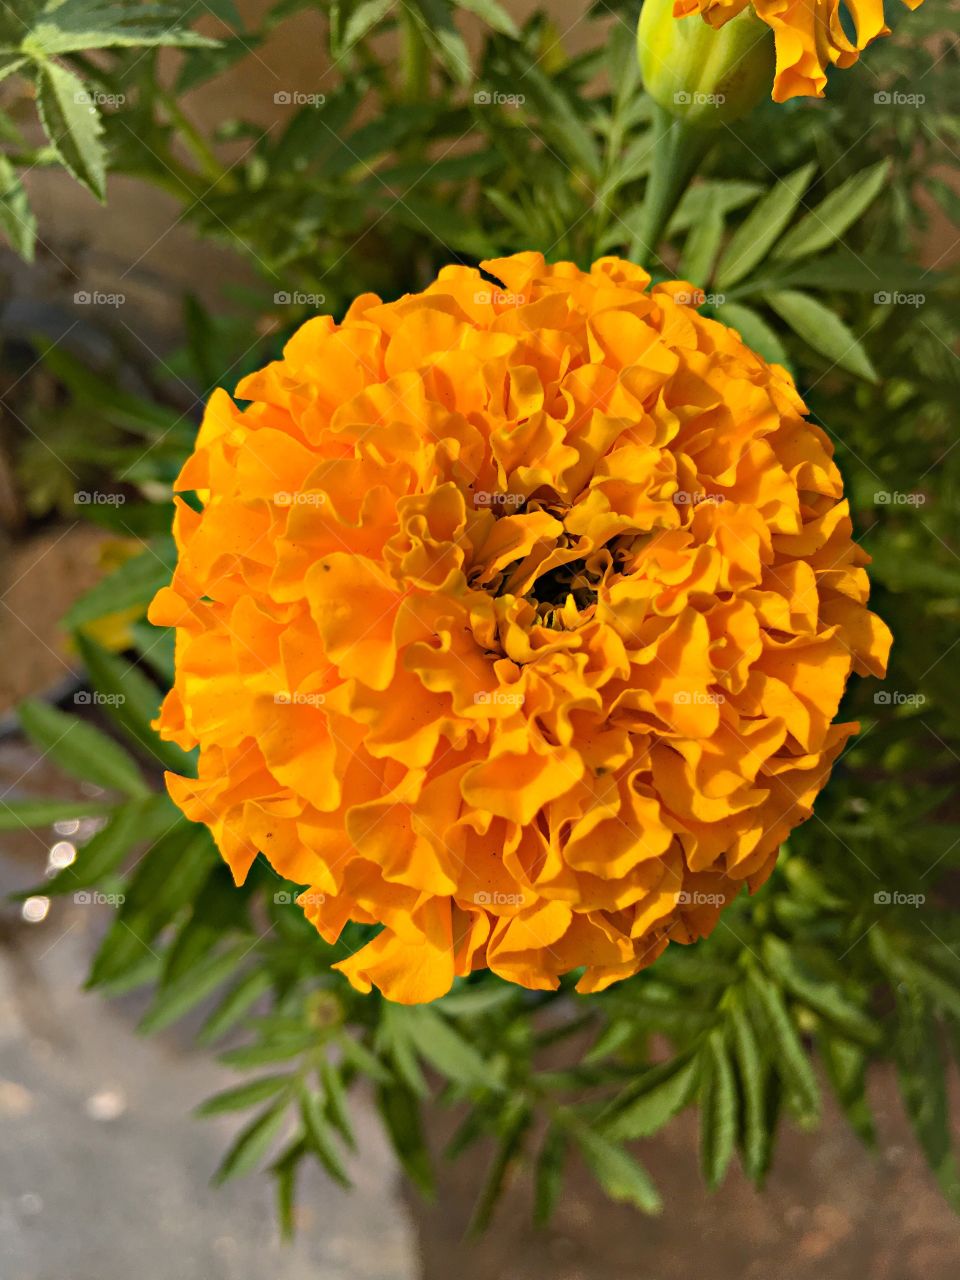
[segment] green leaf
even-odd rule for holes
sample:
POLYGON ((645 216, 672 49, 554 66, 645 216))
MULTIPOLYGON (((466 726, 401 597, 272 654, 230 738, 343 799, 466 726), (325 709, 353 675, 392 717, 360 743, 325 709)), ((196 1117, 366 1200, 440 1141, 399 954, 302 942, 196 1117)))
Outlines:
POLYGON ((862 1045, 847 1041, 830 1033, 817 1035, 830 1083, 853 1129, 867 1145, 875 1146, 876 1136, 870 1105, 866 1092, 866 1077, 869 1058, 862 1045))
POLYGON ((838 366, 868 381, 876 382, 877 374, 864 348, 845 323, 833 312, 811 295, 791 290, 783 290, 765 294, 766 300, 775 312, 813 349, 838 366))
POLYGON ((768 1123, 767 1092, 769 1066, 762 1052, 751 1021, 739 998, 734 998, 728 1010, 734 1060, 741 1088, 743 1106, 741 1112, 741 1144, 745 1171, 756 1182, 760 1181, 768 1168, 772 1147, 772 1134, 768 1123))
POLYGON ((505 8, 496 0, 457 0, 457 7, 471 12, 478 16, 492 29, 514 39, 519 38, 520 34, 515 22, 505 8))
POLYGON ((737 1097, 734 1075, 729 1056, 721 1034, 713 1033, 708 1039, 702 1055, 700 1094, 700 1161, 705 1181, 710 1189, 716 1189, 722 1181, 732 1156, 736 1140, 738 1116, 737 1097))
POLYGON ((140 606, 144 610, 160 588, 169 584, 173 565, 161 556, 155 548, 149 548, 139 554, 125 561, 113 572, 103 578, 72 605, 63 619, 63 624, 70 629, 79 628, 110 614, 140 606))
POLYGON ((563 1174, 569 1139, 566 1130, 561 1126, 554 1124, 549 1127, 537 1157, 534 1174, 535 1192, 534 1221, 539 1226, 546 1226, 552 1218, 563 1187, 563 1174))
POLYGON ((824 249, 840 237, 867 209, 881 192, 889 177, 890 163, 885 160, 848 178, 811 210, 786 234, 775 248, 771 256, 780 259, 796 259, 824 249))
POLYGON ((769 978, 755 969, 750 969, 748 976, 749 993, 754 998, 758 1015, 762 1019, 768 1034, 773 1063, 796 1097, 803 1110, 812 1118, 819 1115, 820 1103, 819 1090, 812 1067, 780 991, 769 978))
POLYGON ((103 704, 105 710, 131 740, 139 745, 167 769, 190 776, 195 772, 192 758, 173 743, 163 741, 151 726, 151 722, 159 712, 160 690, 138 669, 128 662, 109 653, 81 631, 76 634, 77 645, 97 691, 110 696, 103 704))
POLYGON ((326 1057, 320 1067, 319 1076, 324 1089, 326 1100, 326 1112, 332 1124, 351 1148, 355 1148, 356 1144, 350 1120, 346 1089, 338 1068, 326 1057))
POLYGON ((477 1051, 446 1021, 427 1006, 411 1006, 404 1011, 403 1021, 406 1029, 420 1055, 453 1081, 472 1089, 497 1087, 487 1064, 477 1051))
POLYGON ((125 856, 138 846, 151 843, 178 824, 187 825, 166 794, 158 794, 120 806, 114 810, 108 822, 79 848, 75 861, 42 886, 42 892, 51 896, 87 888, 101 883, 116 870, 125 856))
POLYGON ((894 1049, 903 1104, 917 1138, 944 1194, 956 1211, 960 1211, 960 1181, 956 1160, 951 1148, 950 1122, 945 1059, 937 1025, 923 999, 916 990, 907 989, 898 1001, 897 1010, 899 1020, 894 1041, 894 1049))
POLYGON ((175 6, 149 4, 134 6, 103 0, 64 0, 59 4, 46 6, 42 18, 32 26, 22 45, 34 58, 96 49, 173 46, 171 47, 216 46, 217 41, 184 28, 182 24, 183 11, 175 6))
POLYGON ((696 182, 687 189, 676 208, 668 227, 668 234, 672 237, 699 224, 715 210, 723 217, 728 213, 748 203, 764 191, 764 187, 757 182, 734 180, 709 180, 696 182))
POLYGON ((693 225, 687 237, 678 269, 678 277, 704 287, 709 280, 713 266, 722 239, 724 228, 723 214, 715 206, 699 221, 693 225))
POLYGON ((219 1185, 231 1178, 249 1173, 262 1161, 286 1120, 286 1099, 282 1099, 271 1107, 267 1108, 243 1130, 228 1151, 214 1177, 214 1182, 219 1185))
POLYGON ((604 1127, 604 1131, 612 1140, 627 1140, 650 1136, 658 1131, 687 1104, 696 1089, 700 1063, 694 1058, 677 1057, 668 1062, 651 1068, 626 1092, 632 1100, 621 1111, 619 1099, 614 1119, 604 1127))
POLYGON ((723 290, 741 279, 764 258, 769 248, 774 244, 789 221, 812 177, 816 165, 811 163, 803 166, 780 181, 759 200, 731 238, 719 262, 715 277, 717 288, 723 290))
POLYGON ((158 934, 185 904, 192 901, 218 856, 208 830, 181 821, 152 846, 139 862, 135 874, 125 887, 125 899, 94 960, 88 985, 97 986, 120 977, 128 966, 141 960, 145 952, 152 953, 152 944, 158 934))
POLYGON ((726 302, 717 308, 717 318, 738 331, 745 344, 770 362, 780 364, 789 368, 789 358, 778 336, 759 313, 742 304, 726 302))
POLYGON ((347 50, 371 32, 394 8, 394 0, 363 0, 350 14, 343 32, 342 47, 347 50))
POLYGON ((614 1200, 630 1203, 646 1213, 658 1213, 662 1206, 659 1194, 649 1175, 642 1165, 622 1148, 588 1126, 580 1123, 571 1126, 571 1132, 588 1166, 605 1192, 614 1200))
POLYGON ((102 202, 105 198, 106 160, 104 148, 101 141, 102 127, 97 109, 80 79, 65 67, 56 62, 42 62, 37 70, 37 104, 42 124, 51 144, 57 151, 67 169, 102 202))
POLYGON ((511 1165, 520 1153, 524 1138, 532 1122, 531 1110, 519 1096, 509 1101, 498 1126, 498 1140, 493 1159, 489 1168, 470 1223, 469 1234, 478 1236, 488 1227, 503 1190, 506 1177, 511 1165))
POLYGON ((257 967, 248 972, 233 986, 210 1016, 199 1033, 198 1040, 201 1044, 211 1044, 236 1025, 261 996, 272 988, 272 979, 269 969, 257 967))
POLYGON ((763 954, 768 965, 788 990, 826 1018, 853 1039, 868 1045, 876 1045, 880 1037, 878 1026, 859 1008, 850 1001, 837 984, 826 981, 806 966, 794 947, 789 946, 781 939, 769 934, 763 941, 763 954))
POLYGON ((303 1083, 299 1091, 300 1108, 309 1149, 315 1153, 329 1174, 342 1185, 349 1188, 352 1184, 343 1166, 341 1158, 333 1139, 333 1132, 326 1118, 320 1096, 303 1083))
POLYGON ((0 228, 18 254, 28 262, 33 262, 36 239, 37 223, 24 188, 12 164, 6 156, 0 154, 0 228))
POLYGON ((0 798, 0 832, 49 826, 56 822, 113 813, 116 806, 112 803, 91 801, 83 799, 67 801, 27 800, 8 802, 0 798))
POLYGON ((243 942, 223 953, 205 962, 199 969, 193 968, 159 991, 153 1003, 138 1025, 138 1030, 144 1033, 153 1033, 178 1020, 215 990, 232 975, 247 953, 250 944, 243 942))
POLYGON ((423 1133, 419 1102, 415 1094, 404 1086, 381 1086, 377 1092, 377 1105, 396 1153, 409 1177, 427 1199, 432 1199, 435 1192, 432 1168, 423 1133))
POLYGON ((294 1082, 293 1076, 280 1074, 260 1077, 241 1085, 223 1091, 209 1098, 196 1108, 194 1114, 203 1117, 249 1108, 267 1100, 283 1090, 290 1089, 294 1082))
POLYGON ((46 703, 29 699, 18 706, 18 715, 24 731, 46 756, 72 776, 138 799, 152 794, 136 764, 119 745, 93 726, 46 703))

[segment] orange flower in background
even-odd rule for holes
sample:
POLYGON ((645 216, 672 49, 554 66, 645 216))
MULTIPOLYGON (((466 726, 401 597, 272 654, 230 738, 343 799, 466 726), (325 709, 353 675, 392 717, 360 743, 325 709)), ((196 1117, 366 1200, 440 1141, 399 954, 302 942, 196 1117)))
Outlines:
MULTIPOLYGON (((776 70, 772 97, 781 103, 797 96, 824 96, 827 68, 833 64, 844 69, 856 62, 864 49, 876 38, 891 33, 884 20, 884 0, 674 0, 674 14, 679 17, 698 12, 713 28, 720 28, 751 4, 757 15, 775 34, 776 70), (849 19, 846 31, 841 16, 841 7, 846 8, 849 19)), ((923 0, 902 0, 910 10, 917 9, 923 0)))
POLYGON ((152 604, 152 621, 177 627, 177 677, 158 721, 164 737, 201 750, 198 780, 167 776, 171 795, 189 818, 207 824, 239 882, 261 850, 282 876, 308 887, 301 904, 322 935, 334 943, 348 920, 384 926, 371 942, 338 965, 356 988, 410 1003, 442 997, 456 977, 484 967, 527 988, 556 988, 560 974, 583 967, 579 990, 596 991, 647 966, 671 941, 690 942, 713 929, 724 902, 770 875, 782 840, 805 817, 855 724, 833 724, 849 672, 883 674, 890 634, 865 606, 869 587, 828 438, 809 421, 789 374, 750 351, 732 329, 698 314, 693 287, 679 282, 654 286, 640 267, 608 257, 586 271, 527 252, 473 269, 448 266, 425 291, 386 305, 373 295, 358 297, 339 326, 326 315, 306 322, 274 363, 239 384, 246 409, 215 392, 177 488, 199 492, 202 509, 177 501, 177 573, 152 604))

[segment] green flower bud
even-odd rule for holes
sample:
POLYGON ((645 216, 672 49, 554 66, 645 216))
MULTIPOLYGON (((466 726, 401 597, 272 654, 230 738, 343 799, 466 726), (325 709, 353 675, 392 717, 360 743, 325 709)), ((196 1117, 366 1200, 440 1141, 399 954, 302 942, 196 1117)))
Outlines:
POLYGON ((674 17, 674 0, 644 0, 638 28, 638 55, 645 87, 652 98, 669 113, 699 127, 715 127, 743 116, 771 91, 775 66, 773 34, 769 27, 758 19, 750 5, 720 28, 712 27, 696 12, 683 17, 674 17))

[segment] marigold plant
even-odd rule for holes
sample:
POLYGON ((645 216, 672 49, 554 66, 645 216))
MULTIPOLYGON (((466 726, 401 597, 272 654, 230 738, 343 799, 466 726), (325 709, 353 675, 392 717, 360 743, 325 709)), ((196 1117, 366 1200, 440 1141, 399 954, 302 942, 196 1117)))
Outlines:
MULTIPOLYGON (((774 33, 776 52, 776 71, 772 95, 775 101, 782 102, 798 96, 823 96, 827 80, 826 71, 829 66, 849 67, 858 60, 862 51, 876 38, 891 34, 884 20, 884 0, 854 0, 846 5, 840 0, 674 0, 674 14, 681 17, 698 11, 711 26, 719 29, 751 4, 757 15, 774 33), (847 26, 840 15, 844 7, 850 16, 847 26)), ((917 9, 923 0, 902 0, 910 10, 917 9)))
POLYGON ((352 919, 384 929, 340 966, 354 986, 409 1004, 441 997, 456 977, 483 966, 527 988, 555 988, 562 973, 583 967, 579 990, 597 991, 653 962, 671 940, 686 943, 710 932, 731 897, 766 880, 785 835, 804 818, 855 724, 833 724, 849 672, 884 672, 889 632, 865 607, 869 587, 827 436, 809 420, 788 372, 754 354, 732 329, 698 314, 696 291, 682 281, 653 286, 642 268, 610 257, 587 271, 528 252, 473 268, 447 267, 425 291, 385 305, 374 295, 358 297, 339 326, 327 315, 307 321, 277 361, 239 384, 245 410, 217 393, 177 486, 200 497, 177 505, 178 568, 151 608, 153 622, 177 627, 177 678, 159 720, 163 736, 186 748, 200 744, 199 778, 168 777, 171 794, 188 817, 207 824, 239 882, 261 850, 282 876, 308 887, 302 905, 328 942, 352 919))

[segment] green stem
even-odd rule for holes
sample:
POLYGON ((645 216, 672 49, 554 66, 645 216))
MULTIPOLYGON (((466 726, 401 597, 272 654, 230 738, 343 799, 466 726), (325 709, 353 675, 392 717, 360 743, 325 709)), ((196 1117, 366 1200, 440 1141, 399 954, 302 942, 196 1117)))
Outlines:
POLYGON ((427 97, 429 70, 429 61, 427 49, 419 22, 408 6, 404 4, 402 19, 402 44, 401 55, 402 83, 402 95, 405 101, 412 103, 421 102, 427 97))
POLYGON ((653 163, 647 187, 638 243, 645 256, 646 266, 653 266, 662 262, 657 251, 671 217, 703 158, 715 139, 715 132, 702 126, 692 125, 673 116, 662 107, 656 104, 653 125, 656 135, 653 163))
POLYGON ((217 184, 221 183, 224 177, 224 171, 213 151, 203 136, 182 109, 173 94, 162 88, 157 94, 158 99, 175 125, 181 140, 197 161, 204 176, 210 181, 217 184))

